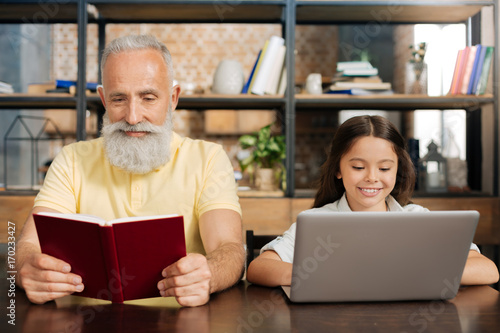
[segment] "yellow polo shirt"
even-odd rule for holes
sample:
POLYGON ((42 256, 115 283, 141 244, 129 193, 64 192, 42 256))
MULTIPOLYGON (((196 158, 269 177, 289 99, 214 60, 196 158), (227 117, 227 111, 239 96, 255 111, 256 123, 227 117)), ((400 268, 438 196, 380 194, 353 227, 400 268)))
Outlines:
POLYGON ((187 252, 205 253, 199 231, 199 217, 205 212, 216 209, 229 209, 241 213, 232 166, 226 154, 220 145, 204 141, 182 138, 173 132, 171 147, 171 160, 161 167, 147 174, 142 175, 129 173, 111 165, 105 155, 102 138, 89 141, 83 141, 65 146, 52 163, 46 176, 43 186, 35 200, 35 206, 41 206, 53 209, 63 213, 76 213, 96 215, 107 220, 123 217, 168 214, 178 214, 184 217, 187 252))

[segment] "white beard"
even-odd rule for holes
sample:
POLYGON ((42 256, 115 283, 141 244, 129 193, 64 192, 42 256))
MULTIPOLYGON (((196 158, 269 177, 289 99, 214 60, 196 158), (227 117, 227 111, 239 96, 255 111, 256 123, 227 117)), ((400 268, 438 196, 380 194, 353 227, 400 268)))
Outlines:
POLYGON ((103 127, 101 132, 104 140, 104 149, 110 164, 133 174, 146 174, 163 165, 170 160, 170 147, 173 130, 172 113, 170 105, 167 116, 164 124, 160 126, 154 125, 147 121, 143 121, 135 125, 130 125, 124 119, 115 123, 110 123, 107 112, 103 118, 103 127), (133 131, 150 132, 141 137, 131 137, 126 135, 125 131, 133 131))

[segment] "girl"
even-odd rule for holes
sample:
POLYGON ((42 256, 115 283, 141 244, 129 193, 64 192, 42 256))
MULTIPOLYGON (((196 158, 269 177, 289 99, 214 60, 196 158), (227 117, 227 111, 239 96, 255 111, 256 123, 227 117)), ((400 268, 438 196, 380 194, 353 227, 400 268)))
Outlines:
MULTIPOLYGON (((322 165, 318 191, 316 195, 312 210, 317 212, 334 211, 342 212, 351 211, 396 211, 419 212, 428 210, 422 206, 411 204, 410 200, 415 181, 415 174, 411 160, 406 150, 405 141, 393 124, 385 118, 378 116, 360 116, 349 119, 338 128, 331 145, 331 150, 326 162, 322 165)), ((247 281, 266 286, 291 285, 293 255, 296 227, 294 223, 284 234, 263 247, 260 256, 250 263, 247 273, 247 281)), ((493 262, 481 254, 476 244, 472 244, 461 281, 462 285, 481 284, 491 284, 497 282, 499 278, 498 270, 493 262)))

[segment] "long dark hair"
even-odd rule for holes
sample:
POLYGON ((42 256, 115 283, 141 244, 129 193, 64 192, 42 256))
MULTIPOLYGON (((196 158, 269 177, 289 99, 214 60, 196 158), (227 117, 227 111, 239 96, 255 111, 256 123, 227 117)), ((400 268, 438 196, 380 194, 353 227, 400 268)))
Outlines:
POLYGON ((331 203, 341 198, 345 191, 342 179, 337 179, 336 175, 340 172, 340 161, 342 156, 347 153, 357 139, 364 136, 371 136, 384 139, 392 143, 394 151, 398 157, 398 166, 396 182, 391 194, 402 206, 407 205, 410 201, 413 191, 415 183, 415 170, 406 148, 406 142, 395 126, 390 121, 383 117, 379 116, 370 116, 365 115, 351 118, 344 122, 337 130, 331 144, 331 149, 326 161, 322 166, 320 178, 318 182, 319 188, 316 194, 313 206, 315 208, 324 206, 326 204, 331 203))

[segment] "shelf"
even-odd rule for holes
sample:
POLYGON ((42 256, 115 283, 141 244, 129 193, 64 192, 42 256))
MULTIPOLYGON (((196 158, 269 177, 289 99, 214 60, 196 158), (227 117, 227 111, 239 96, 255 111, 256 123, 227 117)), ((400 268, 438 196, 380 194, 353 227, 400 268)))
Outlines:
POLYGON ((493 5, 495 1, 459 1, 461 0, 449 1, 445 0, 441 1, 342 1, 331 1, 297 0, 296 17, 297 24, 345 23, 353 24, 357 23, 370 24, 412 23, 455 23, 466 22, 468 18, 475 15, 480 12, 482 7, 486 6, 493 5))
POLYGON ((438 96, 416 95, 408 95, 400 94, 379 96, 375 95, 363 96, 341 95, 324 94, 322 95, 307 95, 296 95, 296 109, 314 108, 345 109, 373 109, 396 110, 435 109, 461 109, 474 110, 485 104, 493 103, 495 98, 491 95, 473 96, 438 96))
MULTIPOLYGON (((307 95, 296 95, 296 108, 300 110, 309 108, 322 109, 375 109, 398 110, 433 109, 461 109, 474 110, 485 104, 493 103, 494 99, 492 95, 474 96, 435 96, 413 95, 368 96, 334 95, 327 94, 319 95, 307 95)), ((241 94, 237 95, 226 95, 204 94, 202 95, 181 95, 176 109, 194 109, 198 110, 215 109, 256 109, 267 110, 284 108, 285 98, 281 96, 262 96, 241 94)), ((72 109, 76 108, 76 97, 68 94, 50 94, 36 95, 16 93, 14 94, 0 94, 0 109, 72 109)), ((102 107, 101 100, 97 94, 87 95, 87 102, 90 108, 102 107)))
MULTIPOLYGON (((294 54, 297 25, 306 24, 362 24, 370 38, 380 24, 467 23, 485 7, 492 7, 497 10, 498 0, 404 0, 386 1, 350 0, 247 0, 229 1, 195 0, 67 0, 62 2, 34 0, 0 0, 0 23, 26 23, 30 24, 73 23, 78 24, 78 53, 80 62, 79 83, 84 82, 87 29, 89 23, 98 23, 102 47, 104 45, 105 25, 112 23, 199 23, 280 24, 287 43, 287 63, 290 69, 290 74, 287 80, 289 87, 293 87, 295 75, 294 71, 296 63, 294 54)), ((304 95, 270 96, 236 95, 232 96, 204 94, 200 95, 181 95, 177 109, 200 110, 216 109, 223 110, 283 110, 285 136, 288 142, 294 142, 296 135, 309 132, 310 128, 301 123, 296 127, 297 114, 301 112, 312 118, 315 110, 319 113, 349 109, 369 109, 409 111, 419 109, 435 110, 452 109, 478 110, 484 105, 493 105, 494 137, 498 136, 498 95, 470 96, 449 96, 431 97, 423 95, 361 96, 337 95, 304 95)), ((77 96, 67 94, 33 95, 20 94, 0 95, 0 109, 75 109, 77 116, 77 140, 85 139, 85 110, 92 109, 102 112, 103 106, 97 94, 89 94, 84 99, 83 93, 77 96)), ((294 144, 288 147, 287 172, 288 186, 285 196, 289 198, 300 196, 300 190, 295 191, 294 176, 294 144)), ((498 141, 493 141, 494 192, 498 196, 498 141)), ((313 128, 314 133, 324 135, 329 133, 331 128, 313 128)), ((493 68, 498 65, 498 56, 494 62, 493 68)), ((480 27, 468 26, 473 31, 480 27)))
POLYGON ((64 5, 55 2, 35 0, 0 0, 0 4, 1 8, 0 13, 0 22, 5 23, 25 23, 29 22, 37 24, 56 23, 77 23, 77 4, 78 0, 68 0, 64 1, 64 5))
POLYGON ((270 191, 262 191, 254 189, 250 189, 252 190, 239 190, 237 193, 239 198, 283 198, 284 196, 284 192, 280 190, 270 191))
MULTIPOLYGON (((283 11, 286 6, 286 0, 250 0, 232 1, 194 0, 147 0, 139 2, 135 0, 89 0, 88 3, 95 6, 98 12, 98 17, 108 23, 281 23, 283 19, 283 11)), ((388 1, 338 1, 298 0, 296 4, 296 20, 298 24, 323 23, 451 23, 465 22, 469 17, 476 15, 484 6, 494 5, 494 1, 462 1, 458 0, 428 1, 388 1)), ((2 8, 0 12, 0 21, 4 23, 77 23, 77 0, 67 0, 62 4, 37 0, 0 0, 2 8)), ((90 23, 96 21, 91 12, 89 16, 90 23)))
MULTIPOLYGON (((266 110, 278 108, 282 108, 285 102, 283 96, 261 96, 241 94, 239 95, 223 95, 209 94, 181 95, 176 109, 194 109, 198 110, 215 109, 225 109, 229 110, 238 109, 264 109, 266 110)), ((97 94, 93 94, 87 97, 87 103, 95 106, 102 105, 101 101, 97 94)))
POLYGON ((0 110, 3 109, 76 109, 76 97, 72 95, 61 93, 37 95, 17 93, 12 94, 0 94, 0 110))
POLYGON ((207 94, 205 95, 181 95, 178 104, 177 109, 267 109, 284 108, 285 100, 283 96, 262 96, 241 94, 239 95, 215 95, 207 94))
MULTIPOLYGON (((275 96, 237 95, 217 95, 207 94, 205 95, 181 95, 177 109, 196 109, 200 110, 209 109, 270 109, 283 108, 285 101, 283 96, 275 96)), ((30 94, 17 93, 13 94, 0 94, 0 109, 76 109, 76 97, 69 94, 46 94, 36 95, 30 94)), ((95 108, 102 107, 101 100, 97 94, 91 94, 87 96, 87 103, 90 108, 95 108)))
POLYGON ((131 0, 90 0, 88 2, 96 7, 100 16, 106 23, 281 23, 283 15, 283 10, 286 4, 284 0, 267 1, 257 0, 230 1, 196 0, 179 1, 173 0, 168 1, 164 0, 148 0, 139 2, 131 0))

